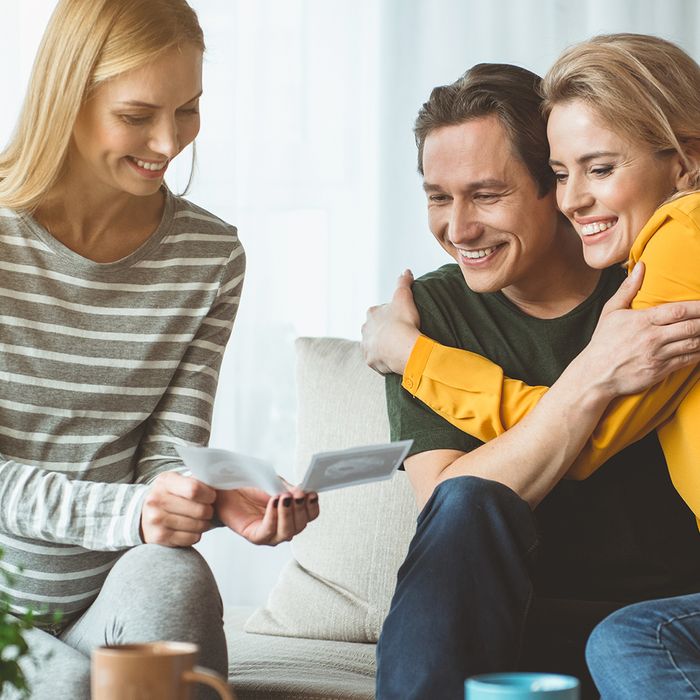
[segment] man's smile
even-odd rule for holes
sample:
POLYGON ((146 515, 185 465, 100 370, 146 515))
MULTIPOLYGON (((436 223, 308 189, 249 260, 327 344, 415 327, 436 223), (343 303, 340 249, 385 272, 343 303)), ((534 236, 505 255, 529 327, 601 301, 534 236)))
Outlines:
POLYGON ((464 249, 455 247, 457 252, 462 259, 470 262, 490 257, 498 250, 505 245, 503 243, 487 247, 474 249, 464 249))

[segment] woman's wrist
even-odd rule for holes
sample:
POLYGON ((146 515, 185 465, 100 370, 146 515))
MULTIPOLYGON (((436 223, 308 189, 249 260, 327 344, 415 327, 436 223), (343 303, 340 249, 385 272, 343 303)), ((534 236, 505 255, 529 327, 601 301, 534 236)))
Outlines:
POLYGON ((401 332, 396 337, 392 349, 392 355, 388 364, 392 372, 400 375, 404 375, 405 369, 417 340, 420 336, 419 330, 413 326, 402 326, 401 332))
POLYGON ((596 370, 587 362, 587 356, 583 353, 572 361, 555 383, 549 393, 555 388, 566 395, 566 402, 570 405, 576 405, 578 410, 601 414, 607 406, 618 394, 614 383, 609 373, 596 370))

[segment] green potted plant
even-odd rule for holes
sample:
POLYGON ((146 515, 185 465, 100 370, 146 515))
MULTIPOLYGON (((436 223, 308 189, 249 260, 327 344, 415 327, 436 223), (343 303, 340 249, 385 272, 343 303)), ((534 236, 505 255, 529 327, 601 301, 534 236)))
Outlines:
MULTIPOLYGON (((10 602, 8 594, 0 590, 0 696, 6 688, 12 686, 19 691, 22 697, 30 698, 30 690, 25 676, 19 662, 24 657, 30 656, 28 645, 24 637, 24 633, 33 626, 33 620, 34 612, 30 610, 20 617, 13 615, 10 611, 10 602)), ((1 568, 0 572, 6 584, 10 585, 13 581, 12 574, 1 568)), ((0 548, 0 559, 4 553, 0 548)))

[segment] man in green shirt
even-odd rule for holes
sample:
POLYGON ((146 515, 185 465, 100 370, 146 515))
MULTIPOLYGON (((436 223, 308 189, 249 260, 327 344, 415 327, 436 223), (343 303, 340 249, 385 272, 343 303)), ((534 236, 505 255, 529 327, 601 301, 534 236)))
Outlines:
POLYGON ((462 698, 464 678, 477 673, 525 668, 586 674, 582 651, 589 630, 608 613, 631 601, 697 590, 700 584, 700 543, 693 516, 672 487, 655 433, 626 449, 584 482, 560 481, 620 386, 609 379, 622 362, 607 346, 611 335, 620 334, 615 349, 630 343, 624 324, 608 325, 608 335, 584 353, 604 305, 625 278, 621 269, 591 270, 583 261, 579 240, 557 210, 535 74, 513 66, 480 64, 451 86, 436 88, 420 111, 415 130, 432 234, 456 262, 418 279, 413 288, 424 333, 441 343, 471 350, 499 363, 507 375, 534 384, 555 384, 533 412, 501 437, 485 444, 459 431, 403 390, 397 375, 387 377, 387 400, 393 439, 413 438, 414 446, 404 464, 422 510, 378 647, 377 698, 462 698), (610 371, 595 373, 603 354, 610 371))

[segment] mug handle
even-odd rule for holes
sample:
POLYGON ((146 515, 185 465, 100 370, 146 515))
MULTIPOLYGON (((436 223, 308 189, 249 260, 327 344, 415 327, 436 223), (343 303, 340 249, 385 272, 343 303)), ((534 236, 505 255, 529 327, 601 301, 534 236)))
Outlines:
POLYGON ((200 666, 196 666, 190 671, 184 671, 182 677, 185 682, 192 683, 201 683, 209 686, 215 689, 219 694, 223 700, 237 700, 235 695, 228 684, 219 674, 200 666))

